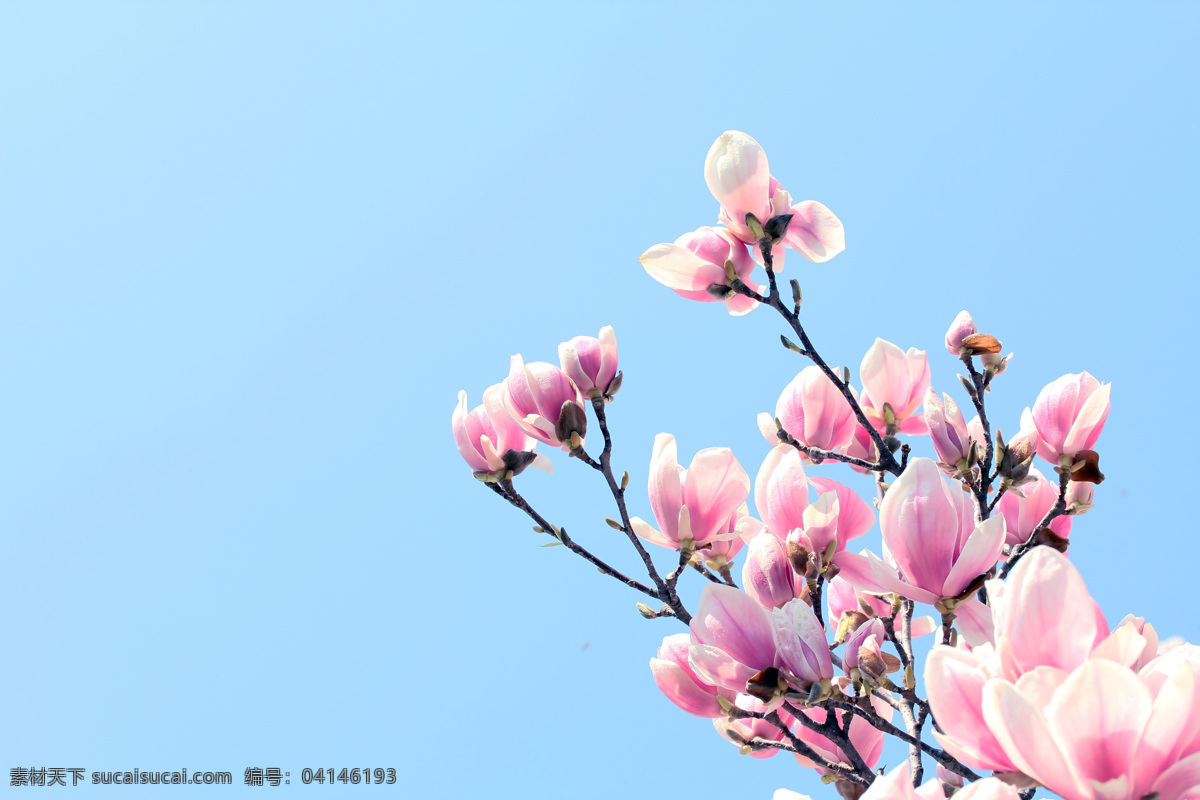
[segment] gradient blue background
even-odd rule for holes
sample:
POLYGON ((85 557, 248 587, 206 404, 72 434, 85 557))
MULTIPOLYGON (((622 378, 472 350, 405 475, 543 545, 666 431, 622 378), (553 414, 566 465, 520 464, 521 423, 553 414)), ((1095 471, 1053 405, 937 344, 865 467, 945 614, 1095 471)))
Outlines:
MULTIPOLYGON (((5 688, 0 767, 27 766, 231 770, 239 787, 247 765, 290 769, 293 793, 385 795, 385 788, 301 788, 302 767, 397 767, 410 798, 768 797, 779 786, 834 796, 787 757, 753 761, 659 696, 646 665, 661 637, 682 627, 637 616, 634 595, 546 540, 473 480, 453 447, 448 420, 460 387, 473 403, 507 372, 509 354, 554 361, 558 342, 615 325, 626 383, 611 411, 618 467, 632 474, 633 512, 650 516, 642 488, 654 433, 673 431, 685 462, 700 447, 730 445, 753 476, 767 450, 753 422, 803 364, 776 344, 781 322, 762 310, 743 320, 677 297, 643 273, 637 255, 717 217, 701 171, 709 143, 726 128, 750 131, 793 196, 822 200, 846 223, 848 250, 825 266, 790 259, 785 275, 803 281, 806 324, 826 359, 855 367, 875 336, 928 349, 936 387, 954 392, 956 363, 940 346, 947 324, 964 306, 1017 357, 988 400, 1005 433, 1047 381, 1084 368, 1114 385, 1095 512, 1077 522, 1071 552, 1113 622, 1130 610, 1149 615, 1164 635, 1200 636, 1189 600, 1198 552, 1193 517, 1198 186, 1195 4, 718 4, 609 5, 10 3, 0 7, 0 488, 5 688)), ((601 521, 612 512, 591 472, 556 455, 556 472, 519 481, 537 506, 599 552, 634 569, 628 546, 601 521)), ((126 794, 220 794, 209 787, 126 794)))

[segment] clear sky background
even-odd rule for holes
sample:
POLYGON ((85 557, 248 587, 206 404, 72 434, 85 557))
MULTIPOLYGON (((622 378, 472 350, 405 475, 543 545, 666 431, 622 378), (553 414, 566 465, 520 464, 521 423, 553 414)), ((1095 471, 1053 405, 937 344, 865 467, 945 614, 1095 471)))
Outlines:
MULTIPOLYGON (((614 324, 626 382, 611 411, 617 467, 632 474, 632 513, 650 516, 643 489, 654 434, 674 432, 685 460, 703 446, 732 446, 752 476, 768 451, 754 423, 803 363, 777 345, 782 323, 763 309, 742 320, 678 297, 648 277, 635 259, 647 248, 717 219, 701 170, 711 141, 727 128, 751 132, 794 197, 824 201, 846 223, 848 250, 824 266, 789 258, 785 276, 802 280, 807 328, 827 360, 856 367, 875 337, 928 349, 936 388, 954 393, 956 364, 940 344, 948 323, 964 307, 1017 356, 989 398, 995 423, 1008 434, 1043 384, 1084 368, 1113 386, 1096 510, 1076 523, 1071 552, 1113 623, 1131 610, 1149 616, 1163 634, 1200 639, 1191 604, 1199 549, 1194 518, 1198 173, 1196 4, 812 4, 259 3, 11 3, 0 6, 0 500, 4 789, 12 766, 224 770, 261 766, 291 771, 291 793, 332 793, 298 785, 303 767, 396 767, 411 798, 768 798, 777 787, 835 796, 787 757, 753 761, 657 693, 646 663, 677 622, 639 618, 635 595, 532 532, 526 520, 475 482, 453 447, 448 421, 460 388, 474 403, 507 373, 509 355, 555 361, 558 342, 614 324)), ((519 481, 538 507, 602 554, 634 570, 628 547, 601 520, 612 511, 591 471, 556 454, 556 472, 519 481)), ((140 796, 216 793, 212 788, 141 789, 140 796)))

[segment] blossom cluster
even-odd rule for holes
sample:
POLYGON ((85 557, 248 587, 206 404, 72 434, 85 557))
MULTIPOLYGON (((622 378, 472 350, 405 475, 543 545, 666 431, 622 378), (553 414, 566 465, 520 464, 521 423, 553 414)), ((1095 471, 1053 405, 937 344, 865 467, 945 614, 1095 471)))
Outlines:
MULTIPOLYGON (((1200 800, 1200 647, 1159 640, 1152 624, 1130 615, 1112 630, 1068 556, 1074 518, 1092 509, 1102 475, 1096 448, 1110 409, 1110 388, 1086 372, 1065 375, 1042 388, 1007 441, 987 416, 986 397, 1013 357, 964 310, 948 326, 944 348, 967 372, 957 377, 969 406, 934 388, 927 351, 877 339, 860 361, 857 380, 822 360, 802 324, 800 283, 792 281, 792 304, 783 302, 776 278, 788 249, 813 262, 825 262, 845 248, 843 223, 816 200, 796 203, 770 172, 764 149, 747 134, 730 130, 715 141, 705 161, 704 177, 718 205, 717 223, 648 249, 639 259, 650 275, 687 299, 723 303, 736 316, 766 304, 780 314, 800 343, 783 336, 784 345, 809 360, 757 421, 769 447, 753 479, 728 447, 700 448, 685 468, 674 435, 661 432, 652 445, 645 493, 652 519, 628 515, 628 474, 614 475, 604 408, 621 384, 613 329, 560 345, 560 367, 513 358, 508 379, 484 391, 484 404, 468 412, 465 392, 451 418, 456 445, 476 476, 575 553, 662 606, 637 605, 645 618, 678 618, 688 629, 665 636, 649 668, 658 688, 679 710, 712 721, 715 732, 755 759, 788 753, 850 800, 909 797, 1026 800, 1041 786, 1069 800, 1200 800), (512 483, 526 466, 549 467, 536 443, 558 447, 604 476, 621 517, 606 522, 629 538, 648 573, 645 584, 603 561, 539 514, 512 483), (821 471, 837 463, 875 478, 876 496, 869 500, 821 471), (886 774, 876 771, 888 735, 908 745, 909 760, 886 774), (587 453, 587 401, 605 433, 598 459, 587 453), (683 574, 699 573, 706 580, 692 611, 679 593, 683 574), (934 636, 932 653, 920 668, 912 642, 934 636), (662 575, 653 561, 654 548, 671 552, 672 571, 662 575), (877 524, 880 547, 858 549, 877 524), (935 775, 923 782, 926 758, 936 765, 935 775), (927 438, 932 457, 912 453, 927 438)), ((776 800, 798 796, 781 789, 776 800)))

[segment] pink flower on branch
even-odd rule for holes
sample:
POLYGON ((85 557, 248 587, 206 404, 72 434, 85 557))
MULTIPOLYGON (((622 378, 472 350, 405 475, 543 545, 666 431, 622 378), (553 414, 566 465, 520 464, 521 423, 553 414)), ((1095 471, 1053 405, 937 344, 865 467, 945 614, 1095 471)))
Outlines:
POLYGON ((855 428, 858 424, 852 408, 840 391, 816 365, 805 367, 782 392, 777 402, 774 418, 764 413, 759 415, 759 426, 769 444, 775 445, 779 442, 775 420, 779 420, 785 431, 802 445, 833 452, 848 447, 853 441, 855 428))
POLYGON ((1102 432, 1109 410, 1110 384, 1102 384, 1087 372, 1065 375, 1046 386, 1039 394, 1033 406, 1032 416, 1038 437, 1037 448, 1039 456, 1053 464, 1068 467, 1080 450, 1091 450, 1102 432))
POLYGON ((651 460, 648 488, 650 503, 659 526, 658 530, 639 518, 632 518, 631 523, 636 535, 661 546, 678 551, 682 547, 704 548, 716 541, 731 539, 738 535, 730 525, 731 519, 749 495, 750 479, 728 448, 707 448, 698 452, 686 470, 679 464, 675 437, 663 432, 656 437, 651 460))
POLYGON ((693 232, 682 235, 672 244, 665 243, 654 245, 638 259, 651 276, 684 298, 705 302, 724 301, 731 315, 740 316, 754 309, 759 304, 756 300, 736 292, 731 287, 734 276, 760 295, 764 288, 749 279, 755 265, 745 246, 726 230, 718 228, 703 227, 693 232))
POLYGON ((794 530, 806 531, 813 545, 822 553, 835 542, 834 552, 843 552, 850 541, 863 535, 873 526, 875 517, 873 510, 858 494, 845 485, 825 477, 810 477, 805 474, 802 455, 792 447, 781 444, 772 449, 765 458, 755 480, 755 505, 764 523, 774 536, 784 539, 794 530), (809 486, 814 489, 818 496, 834 494, 820 510, 809 511, 809 486))
POLYGON ((665 637, 657 652, 657 657, 650 660, 650 667, 657 685, 667 698, 679 708, 692 715, 710 718, 720 717, 724 713, 717 698, 720 694, 731 700, 735 693, 720 689, 701 680, 690 667, 688 661, 690 638, 686 632, 665 637))
POLYGON ((509 376, 503 385, 501 396, 504 408, 508 413, 527 434, 548 445, 560 446, 565 450, 582 447, 586 430, 586 415, 581 394, 569 377, 558 367, 542 361, 526 365, 519 354, 512 357, 509 376))
POLYGON ((617 343, 614 330, 611 326, 606 326, 599 331, 599 338, 580 336, 559 345, 559 356, 562 369, 583 395, 593 399, 602 397, 609 399, 619 388, 617 343))
POLYGON ((510 472, 517 474, 530 465, 551 473, 553 465, 545 455, 533 453, 537 442, 504 410, 500 400, 501 384, 489 388, 484 395, 485 403, 468 411, 466 391, 460 391, 457 404, 452 415, 452 430, 457 448, 466 462, 476 473, 502 476, 510 472))
MULTIPOLYGON (((714 197, 721 205, 719 221, 743 242, 756 247, 762 237, 777 238, 784 247, 794 250, 810 261, 825 262, 845 248, 844 229, 839 219, 821 203, 809 201, 793 204, 790 194, 771 176, 765 151, 751 136, 738 131, 727 131, 714 142, 705 160, 705 180, 714 197), (786 227, 775 229, 768 224, 773 218, 788 216, 786 227)), ((774 265, 776 272, 783 267, 782 252, 777 254, 774 265)))
POLYGON ((1004 517, 994 517, 976 525, 973 503, 965 493, 946 484, 935 462, 924 457, 913 460, 887 492, 880 506, 880 523, 885 551, 895 565, 895 569, 870 552, 843 555, 843 576, 864 590, 894 592, 914 600, 932 604, 958 598, 995 565, 1005 538, 1004 517))
POLYGON ((923 434, 928 431, 924 421, 917 413, 930 385, 930 375, 926 352, 912 347, 907 352, 878 337, 859 366, 863 390, 860 401, 864 411, 880 430, 885 429, 890 433, 923 434))
MULTIPOLYGON (((689 662, 696 675, 706 682, 736 692, 746 692, 749 680, 765 670, 777 669, 786 673, 783 677, 796 689, 808 689, 812 684, 831 679, 833 670, 825 633, 811 608, 802 600, 792 600, 780 608, 768 611, 746 593, 734 587, 712 584, 705 586, 691 624, 691 646, 689 662)), ((771 698, 771 707, 777 706, 782 695, 771 698)))
POLYGON ((942 470, 952 476, 965 476, 973 464, 972 441, 978 442, 981 453, 985 444, 982 440, 982 430, 978 437, 972 436, 957 404, 946 394, 940 400, 937 392, 931 387, 927 390, 924 400, 924 417, 942 470))

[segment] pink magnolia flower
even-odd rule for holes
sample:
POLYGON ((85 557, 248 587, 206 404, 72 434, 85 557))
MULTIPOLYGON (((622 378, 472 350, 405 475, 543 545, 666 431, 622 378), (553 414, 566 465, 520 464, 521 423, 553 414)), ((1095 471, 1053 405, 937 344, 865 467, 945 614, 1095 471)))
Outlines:
POLYGON ((659 526, 657 530, 640 518, 631 519, 635 533, 645 539, 661 546, 677 550, 689 539, 698 548, 706 547, 715 541, 737 537, 736 531, 730 530, 730 519, 748 497, 750 486, 749 477, 728 448, 708 448, 698 451, 687 470, 678 464, 676 440, 671 434, 661 433, 656 437, 651 461, 648 488, 650 503, 659 526))
POLYGON ((650 660, 650 667, 657 685, 670 701, 687 713, 703 717, 714 718, 724 714, 717 697, 721 694, 732 701, 733 693, 708 684, 698 677, 688 664, 688 653, 690 646, 689 634, 681 633, 665 637, 657 653, 657 657, 650 660))
MULTIPOLYGON (((721 206, 719 221, 741 240, 757 247, 758 237, 747 224, 747 215, 751 213, 762 227, 773 217, 788 213, 792 216, 782 237, 783 246, 794 250, 810 261, 821 263, 845 249, 844 229, 839 219, 824 205, 813 200, 794 204, 791 197, 770 174, 766 155, 761 146, 747 134, 737 131, 727 131, 714 142, 705 160, 705 180, 710 190, 721 206)), ((775 258, 775 271, 783 268, 783 255, 780 251, 775 258)))
POLYGON ((1181 662, 1155 692, 1137 672, 1102 658, 1089 659, 1069 674, 1044 666, 1022 676, 1016 683, 993 679, 983 686, 982 708, 984 719, 1017 769, 1068 800, 1135 800, 1149 796, 1167 800, 1200 797, 1200 752, 1180 759, 1180 741, 1187 741, 1200 726, 1200 709, 1195 702, 1195 688, 1200 677, 1190 662, 1181 662))
POLYGON ((963 339, 978 332, 972 317, 968 311, 964 310, 956 316, 945 336, 945 345, 948 352, 957 357, 963 353, 963 339))
POLYGON ((944 400, 939 400, 937 392, 931 386, 924 397, 924 417, 940 463, 947 474, 952 475, 966 474, 968 461, 971 454, 972 440, 962 414, 957 405, 948 395, 943 395, 944 400))
POLYGON ((704 587, 695 613, 689 626, 690 632, 689 664, 696 675, 707 683, 736 692, 744 692, 747 681, 757 673, 775 665, 776 651, 774 626, 770 614, 746 593, 734 587, 709 583, 704 587))
POLYGON ((639 260, 651 276, 683 297, 702 302, 724 301, 731 315, 744 315, 758 306, 757 301, 731 290, 719 291, 719 287, 730 287, 730 282, 724 265, 729 262, 738 278, 752 290, 761 293, 764 288, 749 279, 756 265, 744 245, 725 229, 704 227, 681 236, 672 244, 657 244, 646 251, 639 260), (709 287, 718 287, 717 294, 713 294, 709 287))
POLYGON ((599 338, 579 336, 559 345, 559 358, 563 371, 583 394, 590 398, 611 397, 619 388, 621 382, 617 379, 618 357, 615 333, 611 326, 606 326, 599 331, 599 338))
POLYGON ((860 555, 846 554, 841 562, 845 577, 866 591, 891 591, 918 601, 933 604, 944 598, 953 598, 963 593, 971 583, 996 563, 1005 537, 1004 517, 994 517, 975 526, 973 504, 966 494, 946 483, 934 461, 924 458, 913 459, 887 492, 880 506, 880 524, 885 550, 898 568, 902 577, 869 550, 860 555))
POLYGON ((738 692, 745 691, 747 681, 761 670, 777 667, 801 683, 812 683, 832 678, 832 664, 824 631, 812 610, 803 600, 792 600, 781 608, 768 611, 746 593, 731 586, 709 584, 704 588, 695 614, 690 624, 691 638, 689 664, 700 679, 716 686, 738 692))
POLYGON ((940 729, 932 733, 944 750, 974 768, 1005 772, 1017 771, 1017 767, 1006 753, 984 716, 982 708, 984 686, 990 679, 1002 677, 993 649, 985 644, 969 650, 937 645, 926 660, 925 681, 929 701, 940 729))
POLYGON ((1033 406, 1032 415, 1038 436, 1038 454, 1050 463, 1066 467, 1079 451, 1092 449, 1102 430, 1109 411, 1110 384, 1102 384, 1087 372, 1065 375, 1046 386, 1039 394, 1033 406))
POLYGON ((864 388, 860 400, 864 411, 880 429, 886 428, 906 434, 923 434, 927 430, 923 418, 916 414, 931 383, 926 352, 912 348, 905 352, 890 342, 878 338, 865 355, 860 367, 860 377, 864 388))
MULTIPOLYGON (((1036 469, 1030 469, 1028 474, 1032 480, 1023 484, 1015 491, 1011 489, 1000 498, 996 505, 996 512, 1006 519, 1006 544, 1013 545, 1027 541, 1043 518, 1054 506, 1058 499, 1058 486, 1048 480, 1036 469), (1024 497, 1019 496, 1017 492, 1023 493, 1024 497)), ((1069 537, 1072 526, 1071 516, 1060 516, 1051 522, 1049 529, 1060 537, 1069 537)))
POLYGON ((771 612, 777 653, 774 665, 804 683, 815 683, 832 678, 833 670, 826 633, 811 607, 802 599, 795 599, 771 612))
POLYGON ((765 413, 759 415, 759 426, 769 444, 776 445, 779 441, 774 420, 779 419, 785 431, 806 446, 832 451, 849 446, 853 442, 855 428, 858 424, 849 403, 828 378, 815 365, 804 368, 781 393, 773 417, 765 413))
POLYGON ((860 626, 846 642, 843 658, 843 668, 846 676, 853 680, 860 680, 871 688, 883 685, 886 673, 894 672, 900 668, 900 660, 882 649, 883 645, 887 640, 883 622, 878 617, 860 626))
POLYGON ((457 448, 464 459, 475 472, 498 474, 511 470, 516 474, 529 465, 551 473, 553 465, 545 455, 533 453, 537 443, 504 411, 499 396, 503 388, 499 384, 489 388, 484 395, 485 403, 469 411, 466 391, 460 391, 457 404, 452 414, 452 430, 457 448))
POLYGON ((743 562, 742 585, 745 591, 765 608, 779 608, 791 601, 806 594, 806 585, 804 577, 796 573, 788 557, 784 542, 774 535, 764 532, 751 539, 743 562))
POLYGON ((830 543, 836 541, 835 552, 844 552, 848 542, 865 534, 874 525, 874 512, 865 501, 845 485, 824 477, 808 477, 804 471, 801 454, 790 446, 780 444, 768 453, 756 477, 755 486, 755 503, 764 523, 775 536, 785 539, 792 530, 806 530, 814 547, 823 553, 830 543), (809 485, 820 495, 834 494, 821 508, 809 512, 809 485))
POLYGON ((1051 548, 1042 546, 1035 548, 1018 563, 1006 581, 993 580, 986 584, 995 627, 996 649, 1000 671, 1009 681, 1015 681, 1023 674, 1043 665, 1069 671, 1079 666, 1109 633, 1106 620, 1098 604, 1092 599, 1078 570, 1065 556, 1051 548))
POLYGON ((537 362, 526 365, 519 354, 512 356, 509 375, 503 386, 501 397, 504 409, 527 434, 546 444, 570 449, 573 445, 571 433, 578 433, 579 446, 583 443, 586 430, 586 414, 578 388, 560 368, 545 362, 537 362))
POLYGON ((1007 582, 993 579, 987 583, 995 644, 979 643, 971 650, 936 646, 926 663, 925 680, 931 706, 941 730, 934 735, 947 751, 977 768, 1004 771, 1022 771, 1015 756, 1003 744, 994 719, 987 717, 984 701, 985 686, 993 682, 1017 684, 1034 672, 1065 675, 1091 658, 1102 658, 1129 668, 1143 664, 1158 644, 1152 628, 1129 617, 1111 636, 1103 616, 1076 569, 1065 556, 1048 547, 1035 547, 1013 570, 1007 582))

